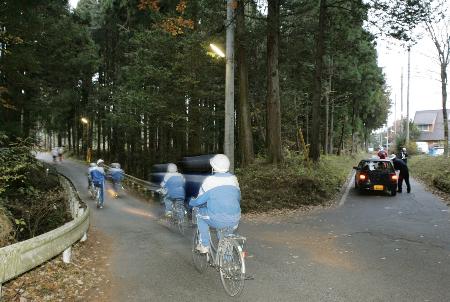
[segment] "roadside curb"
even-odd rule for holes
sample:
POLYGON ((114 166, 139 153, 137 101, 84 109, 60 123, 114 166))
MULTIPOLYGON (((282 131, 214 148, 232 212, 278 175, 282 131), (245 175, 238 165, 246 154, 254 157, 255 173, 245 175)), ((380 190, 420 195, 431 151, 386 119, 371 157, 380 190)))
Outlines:
POLYGON ((354 177, 355 173, 356 172, 352 169, 349 174, 348 173, 347 179, 340 189, 340 191, 335 198, 335 203, 337 203, 337 207, 342 207, 340 206, 344 205, 345 201, 346 200, 350 190, 352 181, 354 177))

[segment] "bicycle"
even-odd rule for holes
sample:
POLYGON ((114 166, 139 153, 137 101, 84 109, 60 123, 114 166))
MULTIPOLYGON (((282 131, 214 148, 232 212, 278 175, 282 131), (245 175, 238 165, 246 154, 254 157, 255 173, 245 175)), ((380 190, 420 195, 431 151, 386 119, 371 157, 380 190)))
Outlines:
POLYGON ((219 272, 222 284, 225 291, 229 296, 234 297, 242 293, 244 287, 245 275, 245 253, 243 249, 246 239, 247 238, 233 233, 234 230, 230 228, 222 228, 216 229, 219 240, 216 246, 210 236, 210 247, 208 253, 200 253, 196 248, 199 243, 199 238, 200 234, 198 228, 197 228, 193 238, 192 253, 194 266, 199 273, 203 273, 209 265, 214 268, 219 272))
POLYGON ((113 197, 117 199, 119 198, 119 191, 123 191, 124 189, 124 188, 121 183, 122 182, 116 182, 112 181, 113 193, 113 197))
POLYGON ((174 199, 176 200, 172 200, 172 215, 168 217, 169 222, 173 225, 175 225, 180 233, 180 234, 184 235, 186 229, 187 219, 187 212, 184 205, 184 200, 182 199, 174 199))
POLYGON ((105 202, 101 202, 101 192, 100 187, 98 187, 92 184, 91 188, 92 192, 91 193, 93 197, 93 198, 96 202, 96 207, 99 208, 103 208, 103 203, 105 202))
POLYGON ((88 190, 90 198, 94 200, 96 199, 96 195, 97 195, 95 188, 95 187, 91 182, 89 186, 88 185, 88 190))

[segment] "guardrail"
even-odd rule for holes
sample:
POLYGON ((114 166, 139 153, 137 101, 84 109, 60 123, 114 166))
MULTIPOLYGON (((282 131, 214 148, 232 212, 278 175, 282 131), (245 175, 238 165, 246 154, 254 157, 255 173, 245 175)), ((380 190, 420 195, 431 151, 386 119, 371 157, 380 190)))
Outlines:
POLYGON ((72 244, 79 240, 83 241, 87 239, 86 235, 89 225, 89 209, 82 203, 74 186, 66 177, 60 175, 60 181, 63 187, 68 193, 68 199, 73 220, 54 230, 30 239, 1 248, 0 249, 0 301, 1 299, 1 284, 18 276, 32 269, 50 259, 62 253, 64 262, 70 262, 71 250, 72 244))
MULTIPOLYGON (((131 175, 125 174, 124 175, 123 185, 130 187, 133 190, 144 195, 145 197, 149 197, 149 194, 152 198, 154 196, 154 192, 160 188, 160 186, 151 182, 140 179, 131 175)), ((105 167, 109 169, 110 168, 108 165, 104 165, 105 167)))

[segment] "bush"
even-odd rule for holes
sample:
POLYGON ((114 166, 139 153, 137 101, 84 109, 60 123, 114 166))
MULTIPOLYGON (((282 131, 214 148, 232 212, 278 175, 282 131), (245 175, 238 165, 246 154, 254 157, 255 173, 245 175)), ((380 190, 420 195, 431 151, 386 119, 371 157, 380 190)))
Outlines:
POLYGON ((242 195, 241 207, 243 212, 262 212, 274 209, 281 209, 285 208, 292 209, 307 205, 316 205, 325 203, 332 199, 341 188, 353 166, 358 162, 358 158, 347 156, 323 156, 318 163, 307 165, 300 156, 294 156, 286 159, 284 163, 278 166, 265 163, 262 159, 247 168, 237 170, 236 173, 239 179, 242 195))
POLYGON ((427 184, 447 193, 450 193, 450 159, 444 156, 432 157, 425 155, 421 155, 419 156, 415 156, 408 160, 408 164, 411 175, 423 181, 427 184))
MULTIPOLYGON (((51 174, 47 175, 46 170, 42 163, 36 160, 32 154, 32 144, 28 141, 19 141, 7 144, 9 147, 0 149, 0 201, 6 211, 10 213, 9 223, 4 221, 0 221, 1 227, 7 233, 12 224, 14 230, 15 240, 20 241, 42 234, 60 226, 70 220, 67 201, 65 199, 63 190, 60 186, 57 176, 51 174)), ((1 144, 5 145, 4 140, 1 144)), ((6 214, 2 217, 8 217, 6 214)))
POLYGON ((10 216, 5 208, 0 204, 0 248, 14 242, 14 231, 13 224, 12 224, 10 216))

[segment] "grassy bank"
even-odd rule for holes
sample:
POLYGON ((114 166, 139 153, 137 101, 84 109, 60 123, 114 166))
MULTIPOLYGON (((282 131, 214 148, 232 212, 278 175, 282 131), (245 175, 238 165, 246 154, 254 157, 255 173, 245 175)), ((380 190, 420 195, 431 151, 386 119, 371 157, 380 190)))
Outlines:
POLYGON ((415 156, 408 160, 408 165, 412 176, 419 179, 424 182, 428 185, 435 188, 447 193, 450 193, 450 159, 443 156, 432 157, 424 155, 415 156))
POLYGON ((12 143, 0 141, 0 146, 8 146, 5 148, 0 148, 0 247, 14 242, 28 239, 49 231, 55 229, 71 219, 65 194, 56 175, 46 173, 46 167, 34 158, 31 151, 31 144, 24 141, 12 143))
POLYGON ((299 157, 295 157, 287 158, 285 162, 280 166, 268 165, 261 160, 249 167, 237 171, 242 193, 242 202, 241 206, 244 213, 253 212, 263 212, 278 209, 293 209, 305 206, 323 204, 330 201, 340 190, 351 170, 358 162, 362 156, 323 156, 317 164, 305 165, 304 161, 299 157))

